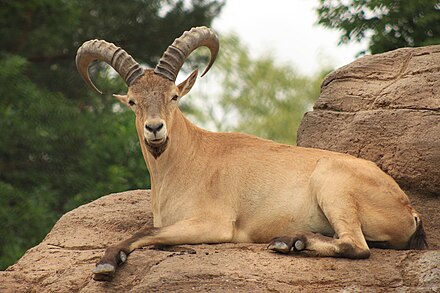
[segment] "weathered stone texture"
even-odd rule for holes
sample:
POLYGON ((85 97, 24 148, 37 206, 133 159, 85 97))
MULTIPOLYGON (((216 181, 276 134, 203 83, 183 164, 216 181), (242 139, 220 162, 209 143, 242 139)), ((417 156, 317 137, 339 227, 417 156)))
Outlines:
POLYGON ((298 131, 298 145, 325 149, 347 153, 373 161, 385 171, 397 180, 400 185, 406 188, 430 194, 440 195, 440 45, 420 48, 405 48, 378 55, 366 56, 329 74, 323 82, 321 95, 315 104, 313 111, 306 113, 298 131))

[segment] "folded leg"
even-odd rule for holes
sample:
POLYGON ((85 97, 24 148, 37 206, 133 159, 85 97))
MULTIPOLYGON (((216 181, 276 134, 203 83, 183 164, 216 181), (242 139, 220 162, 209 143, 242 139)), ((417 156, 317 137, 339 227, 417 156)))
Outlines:
POLYGON ((142 247, 149 245, 167 245, 190 244, 209 243, 230 242, 232 238, 233 229, 231 221, 224 221, 220 219, 190 219, 181 221, 169 226, 161 228, 146 227, 137 232, 129 238, 107 248, 104 255, 98 263, 93 271, 95 280, 102 281, 108 281, 112 280, 118 266, 125 262, 129 254, 136 249, 142 247))

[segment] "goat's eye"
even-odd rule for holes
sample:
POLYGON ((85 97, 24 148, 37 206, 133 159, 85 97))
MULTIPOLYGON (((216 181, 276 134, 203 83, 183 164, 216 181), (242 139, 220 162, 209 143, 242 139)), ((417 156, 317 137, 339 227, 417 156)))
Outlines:
POLYGON ((172 98, 172 101, 177 101, 178 99, 178 95, 174 95, 172 98))
POLYGON ((131 100, 129 100, 128 103, 131 107, 132 106, 136 105, 135 101, 131 100))

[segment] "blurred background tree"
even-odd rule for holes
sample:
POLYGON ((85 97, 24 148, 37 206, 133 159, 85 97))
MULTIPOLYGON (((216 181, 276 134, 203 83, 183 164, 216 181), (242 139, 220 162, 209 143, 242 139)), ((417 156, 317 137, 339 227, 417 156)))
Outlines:
POLYGON ((275 57, 269 54, 255 57, 250 56, 249 51, 236 35, 232 34, 222 37, 221 42, 221 48, 216 64, 208 76, 203 78, 207 80, 205 87, 201 81, 190 97, 184 98, 183 102, 193 109, 192 115, 194 120, 198 120, 199 124, 205 125, 217 131, 235 131, 244 132, 283 143, 296 144, 296 131, 305 112, 310 109, 320 93, 320 85, 323 78, 330 70, 322 69, 320 73, 313 76, 300 75, 291 64, 280 64, 276 62, 275 57))
POLYGON ((380 53, 404 47, 422 46, 436 44, 440 44, 440 4, 438 0, 349 0, 345 1, 339 0, 319 0, 321 5, 317 8, 318 18, 318 23, 326 27, 338 30, 342 33, 340 41, 341 44, 359 41, 366 38, 369 39, 369 52, 373 54, 380 53))
POLYGON ((31 0, 27 1, 1 1, 0 18, 0 220, 0 270, 16 261, 29 248, 41 241, 56 220, 66 211, 110 192, 149 187, 149 178, 139 147, 134 126, 134 114, 117 105, 110 93, 126 91, 125 85, 119 77, 115 77, 108 68, 99 63, 92 66, 90 74, 105 95, 99 96, 86 87, 76 71, 74 60, 77 48, 86 40, 95 38, 104 39, 122 47, 144 64, 153 66, 174 38, 193 26, 210 24, 214 17, 218 15, 223 5, 223 1, 207 0, 116 0, 111 2, 102 0, 31 0))

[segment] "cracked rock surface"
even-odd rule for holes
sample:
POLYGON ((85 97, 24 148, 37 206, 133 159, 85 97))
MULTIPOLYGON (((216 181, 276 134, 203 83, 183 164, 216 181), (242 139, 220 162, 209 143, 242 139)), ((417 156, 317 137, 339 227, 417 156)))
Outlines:
MULTIPOLYGON (((149 190, 136 190, 105 196, 89 204, 80 207, 64 215, 40 244, 28 251, 17 263, 0 273, 0 292, 186 292, 190 291, 237 292, 333 292, 337 291, 358 292, 438 292, 440 288, 440 257, 439 242, 432 243, 437 250, 417 251, 398 251, 373 249, 369 260, 355 260, 324 258, 308 258, 297 256, 276 254, 266 250, 264 245, 246 244, 190 245, 178 249, 164 251, 147 248, 134 251, 129 257, 127 261, 118 271, 112 283, 97 282, 93 280, 91 272, 106 246, 127 237, 144 225, 152 222, 149 205, 149 190)), ((428 233, 439 234, 439 227, 426 226, 428 233)), ((438 214, 435 222, 440 223, 438 214)))
POLYGON ((298 132, 298 146, 313 147, 347 153, 373 161, 396 180, 402 187, 439 197, 440 193, 440 45, 415 48, 404 48, 381 54, 363 57, 329 74, 321 84, 321 94, 312 111, 305 114, 298 132))

